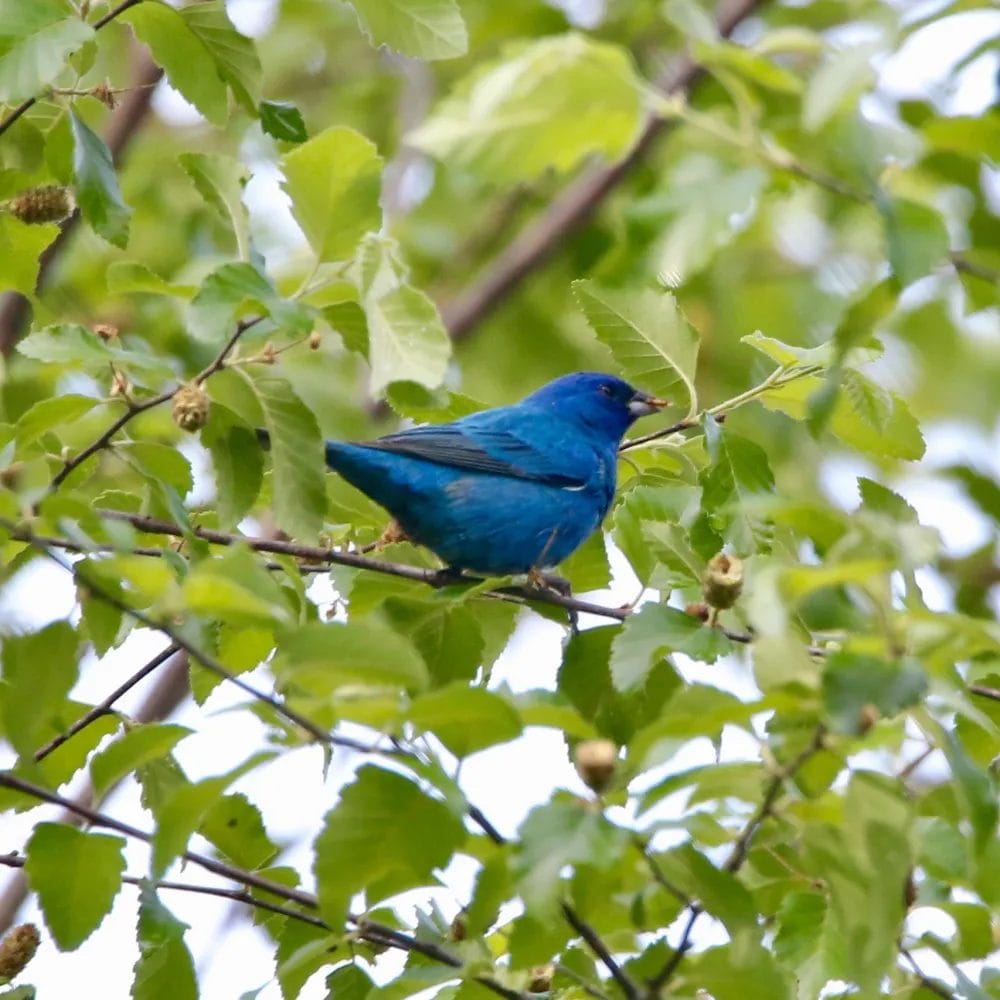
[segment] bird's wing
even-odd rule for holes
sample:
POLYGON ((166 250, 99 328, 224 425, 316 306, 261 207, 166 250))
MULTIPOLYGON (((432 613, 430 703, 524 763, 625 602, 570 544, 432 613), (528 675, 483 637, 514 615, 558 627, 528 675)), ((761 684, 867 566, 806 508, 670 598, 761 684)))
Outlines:
POLYGON ((366 446, 420 458, 446 466, 534 481, 561 488, 578 489, 586 486, 593 468, 594 456, 581 448, 579 442, 567 440, 564 432, 541 420, 537 414, 516 412, 512 407, 478 413, 451 424, 422 426, 382 437, 366 446))

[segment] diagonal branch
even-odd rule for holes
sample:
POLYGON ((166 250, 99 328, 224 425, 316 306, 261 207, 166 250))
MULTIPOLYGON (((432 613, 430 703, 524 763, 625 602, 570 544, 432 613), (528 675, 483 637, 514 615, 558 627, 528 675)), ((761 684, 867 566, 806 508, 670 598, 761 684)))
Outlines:
MULTIPOLYGON (((531 223, 502 251, 479 280, 463 293, 441 308, 444 322, 454 340, 461 340, 468 336, 477 324, 497 308, 511 292, 557 250, 568 233, 585 223, 605 199, 644 157, 653 143, 671 124, 651 114, 644 125, 632 150, 621 160, 613 164, 588 170, 556 198, 542 216, 531 223)), ((688 91, 704 73, 689 55, 677 59, 656 81, 657 88, 667 95, 688 91)), ((763 0, 736 0, 724 6, 717 20, 719 35, 727 37, 762 4, 763 0)))
POLYGON ((641 994, 638 986, 620 966, 596 931, 567 903, 563 902, 561 906, 563 915, 572 928, 587 944, 608 970, 611 976, 619 985, 627 1000, 639 1000, 641 994))

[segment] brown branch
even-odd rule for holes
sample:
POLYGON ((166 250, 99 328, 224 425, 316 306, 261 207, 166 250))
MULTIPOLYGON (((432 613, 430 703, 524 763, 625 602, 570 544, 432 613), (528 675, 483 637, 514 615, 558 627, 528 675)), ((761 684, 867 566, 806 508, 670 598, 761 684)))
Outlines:
POLYGON ((70 726, 36 751, 33 760, 40 762, 78 733, 98 719, 111 712, 112 706, 138 683, 180 651, 176 644, 171 644, 155 656, 138 671, 126 680, 106 698, 82 716, 70 726))
POLYGON ((940 997, 944 1000, 957 1000, 956 996, 947 988, 924 974, 908 949, 901 947, 900 952, 910 966, 914 974, 919 981, 922 987, 940 997))
MULTIPOLYGON (((56 489, 75 469, 92 456, 107 447, 115 435, 135 417, 172 399, 181 388, 177 386, 137 403, 129 399, 127 411, 123 414, 93 442, 66 462, 63 467, 52 480, 51 489, 56 489)), ((197 375, 193 381, 200 385, 212 374, 224 367, 228 357, 242 335, 248 330, 262 321, 263 317, 258 316, 237 322, 234 331, 210 364, 197 375)))
MULTIPOLYGON (((442 318, 453 339, 460 340, 469 335, 476 325, 498 307, 517 286, 556 251, 568 233, 582 225, 622 180, 645 156, 655 139, 668 128, 670 124, 652 114, 645 122, 631 151, 619 162, 586 171, 553 201, 543 215, 528 225, 491 263, 487 271, 463 293, 442 307, 442 318)), ((704 72, 689 56, 683 55, 656 80, 656 86, 668 95, 689 90, 704 72)), ((716 24, 721 37, 728 37, 736 27, 753 13, 764 0, 736 0, 720 13, 716 24)))
MULTIPOLYGON (((27 781, 9 772, 0 772, 0 786, 28 795, 41 801, 60 806, 92 825, 111 830, 150 845, 154 842, 152 834, 27 781)), ((190 850, 185 850, 179 857, 212 873, 244 885, 252 887, 311 911, 318 910, 318 901, 314 894, 270 880, 256 873, 190 850)), ((403 950, 416 952, 455 969, 464 967, 464 962, 446 950, 364 917, 349 914, 347 920, 357 927, 358 936, 375 944, 383 944, 403 950)), ((525 994, 509 989, 487 974, 480 974, 475 977, 478 982, 506 1000, 528 1000, 525 994)), ((240 901, 259 905, 260 901, 255 896, 240 901)), ((329 926, 320 920, 319 926, 329 926)), ((288 915, 298 917, 297 912, 288 915)))
MULTIPOLYGON (((735 874, 739 871, 747 858, 750 846, 757 832, 768 817, 773 815, 776 802, 785 782, 793 778, 809 759, 824 746, 825 727, 818 725, 810 742, 789 764, 776 770, 769 781, 761 803, 745 825, 735 841, 729 857, 722 867, 724 871, 735 874)), ((648 1000, 655 1000, 677 969, 691 945, 691 936, 695 925, 703 910, 699 903, 693 901, 688 904, 688 918, 677 947, 659 972, 648 981, 648 1000)))
MULTIPOLYGON (((39 97, 33 97, 26 100, 19 105, 5 118, 0 123, 0 137, 25 113, 38 102, 39 97)), ((114 8, 96 22, 93 27, 95 32, 99 30, 130 8, 137 5, 143 0, 124 0, 118 6, 114 8)))
POLYGON ((970 693, 996 701, 1000 701, 1000 690, 983 685, 977 684, 970 684, 969 689, 970 693))
MULTIPOLYGON (((150 111, 153 88, 162 76, 162 71, 144 48, 139 50, 130 90, 109 118, 103 134, 114 164, 118 166, 127 147, 139 130, 150 111)), ((0 356, 9 355, 19 339, 27 320, 29 300, 18 292, 9 292, 0 296, 0 356)), ((70 236, 79 223, 80 215, 77 210, 63 223, 60 233, 41 255, 36 290, 41 292, 57 259, 68 244, 70 236)))
POLYGON ((586 922, 577 913, 568 903, 562 902, 561 907, 563 915, 575 932, 579 934, 607 969, 611 976, 620 987, 627 1000, 639 1000, 641 995, 639 988, 633 980, 626 974, 595 930, 586 922))

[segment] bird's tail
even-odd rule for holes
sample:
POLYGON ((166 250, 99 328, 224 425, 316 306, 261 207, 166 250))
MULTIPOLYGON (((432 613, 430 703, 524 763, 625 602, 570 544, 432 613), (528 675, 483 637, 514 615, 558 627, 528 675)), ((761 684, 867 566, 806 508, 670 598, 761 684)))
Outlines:
POLYGON ((259 443, 263 450, 270 450, 270 446, 271 440, 269 432, 263 428, 255 428, 255 432, 259 443))

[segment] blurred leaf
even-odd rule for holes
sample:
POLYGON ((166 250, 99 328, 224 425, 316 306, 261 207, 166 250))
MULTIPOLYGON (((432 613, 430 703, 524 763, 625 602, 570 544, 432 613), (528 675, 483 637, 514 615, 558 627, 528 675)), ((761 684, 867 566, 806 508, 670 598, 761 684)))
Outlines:
POLYGON ((427 60, 452 58, 465 54, 468 47, 467 33, 457 0, 351 0, 364 32, 374 46, 384 45, 410 57, 427 60))
POLYGON ((98 928, 109 911, 121 886, 121 876, 125 868, 123 852, 125 841, 122 837, 85 832, 61 823, 38 823, 27 845, 25 871, 31 888, 37 895, 48 928, 60 951, 75 950, 98 928))
POLYGON ((39 94, 53 84, 65 67, 69 56, 94 37, 94 29, 58 0, 35 0, 30 4, 23 4, 15 0, 4 0, 0 5, 0 25, 4 26, 0 39, 0 104, 14 105, 39 94))
POLYGON ((909 658, 895 664, 870 656, 843 651, 837 651, 828 657, 823 670, 822 681, 825 706, 837 731, 854 735, 864 732, 873 722, 867 715, 873 708, 879 717, 893 717, 904 709, 920 702, 927 690, 927 677, 919 663, 909 658))
POLYGON ((259 114, 262 128, 265 133, 279 140, 300 143, 307 141, 308 134, 300 111, 296 105, 287 101, 263 100, 260 105, 259 114))
POLYGON ((518 712, 507 699, 495 693, 478 688, 471 688, 460 681, 421 695, 415 699, 406 714, 407 719, 416 726, 433 734, 457 757, 462 758, 493 745, 506 742, 520 736, 522 725, 518 712))
POLYGON ((73 165, 76 198, 84 218, 96 233, 122 249, 127 243, 131 210, 123 199, 109 149, 104 142, 71 109, 69 115, 74 142, 73 165))
POLYGON ((973 831, 973 845, 976 853, 981 854, 995 836, 999 811, 995 778, 990 772, 979 768, 972 761, 960 743, 951 732, 943 731, 943 749, 955 780, 955 791, 973 831))
POLYGON ((813 74, 808 82, 802 105, 802 125, 809 132, 818 132, 836 112, 870 87, 874 77, 872 58, 879 52, 881 45, 877 43, 860 43, 832 52, 813 74))
POLYGON ((400 775, 367 764, 358 771, 355 780, 343 790, 339 803, 325 816, 324 825, 315 842, 314 871, 322 916, 333 926, 342 925, 351 896, 364 889, 369 906, 400 891, 430 883, 434 868, 444 868, 465 839, 463 824, 446 805, 422 792, 415 784, 400 775))
POLYGON ((636 292, 603 289, 589 281, 575 281, 572 288, 578 303, 599 340, 609 348, 625 378, 644 390, 686 407, 689 415, 698 409, 694 380, 699 342, 698 334, 688 323, 678 308, 674 297, 668 293, 643 290, 636 292))
POLYGON ((338 125, 327 129, 287 153, 282 160, 286 190, 292 201, 292 211, 320 261, 334 261, 348 259, 353 255, 364 233, 379 229, 381 218, 379 202, 382 162, 373 143, 355 130, 338 125))
POLYGON ((881 205, 886 224, 889 260, 894 274, 900 285, 905 286, 922 277, 947 258, 950 245, 949 234, 940 213, 925 204, 901 198, 894 198, 881 205))
POLYGON ((139 957, 134 967, 134 980, 131 994, 132 1000, 197 1000, 198 990, 193 960, 184 940, 184 931, 188 928, 163 906, 151 884, 143 884, 140 888, 140 899, 137 937, 139 957))
POLYGON ((479 67, 459 84, 407 138, 411 144, 454 166, 473 171, 489 181, 508 183, 532 179, 550 167, 566 173, 588 154, 601 153, 612 160, 625 154, 639 132, 644 101, 644 87, 624 49, 573 33, 540 39, 506 49, 500 62, 479 67))
POLYGON ((105 793, 122 778, 148 762, 167 755, 178 743, 193 732, 189 728, 174 724, 150 723, 131 727, 119 738, 104 748, 90 762, 90 771, 95 790, 99 793, 105 793))
POLYGON ((217 493, 216 511, 220 529, 231 530, 248 514, 259 493, 262 481, 264 461, 262 451, 254 433, 238 422, 234 415, 223 406, 212 403, 208 423, 201 433, 201 442, 211 453, 217 493))
POLYGON ((240 257, 245 260, 249 258, 250 237, 248 213, 242 201, 242 194, 250 175, 243 165, 233 158, 219 154, 197 153, 184 153, 178 158, 181 166, 191 179, 199 193, 208 205, 212 207, 223 221, 232 227, 240 257))

